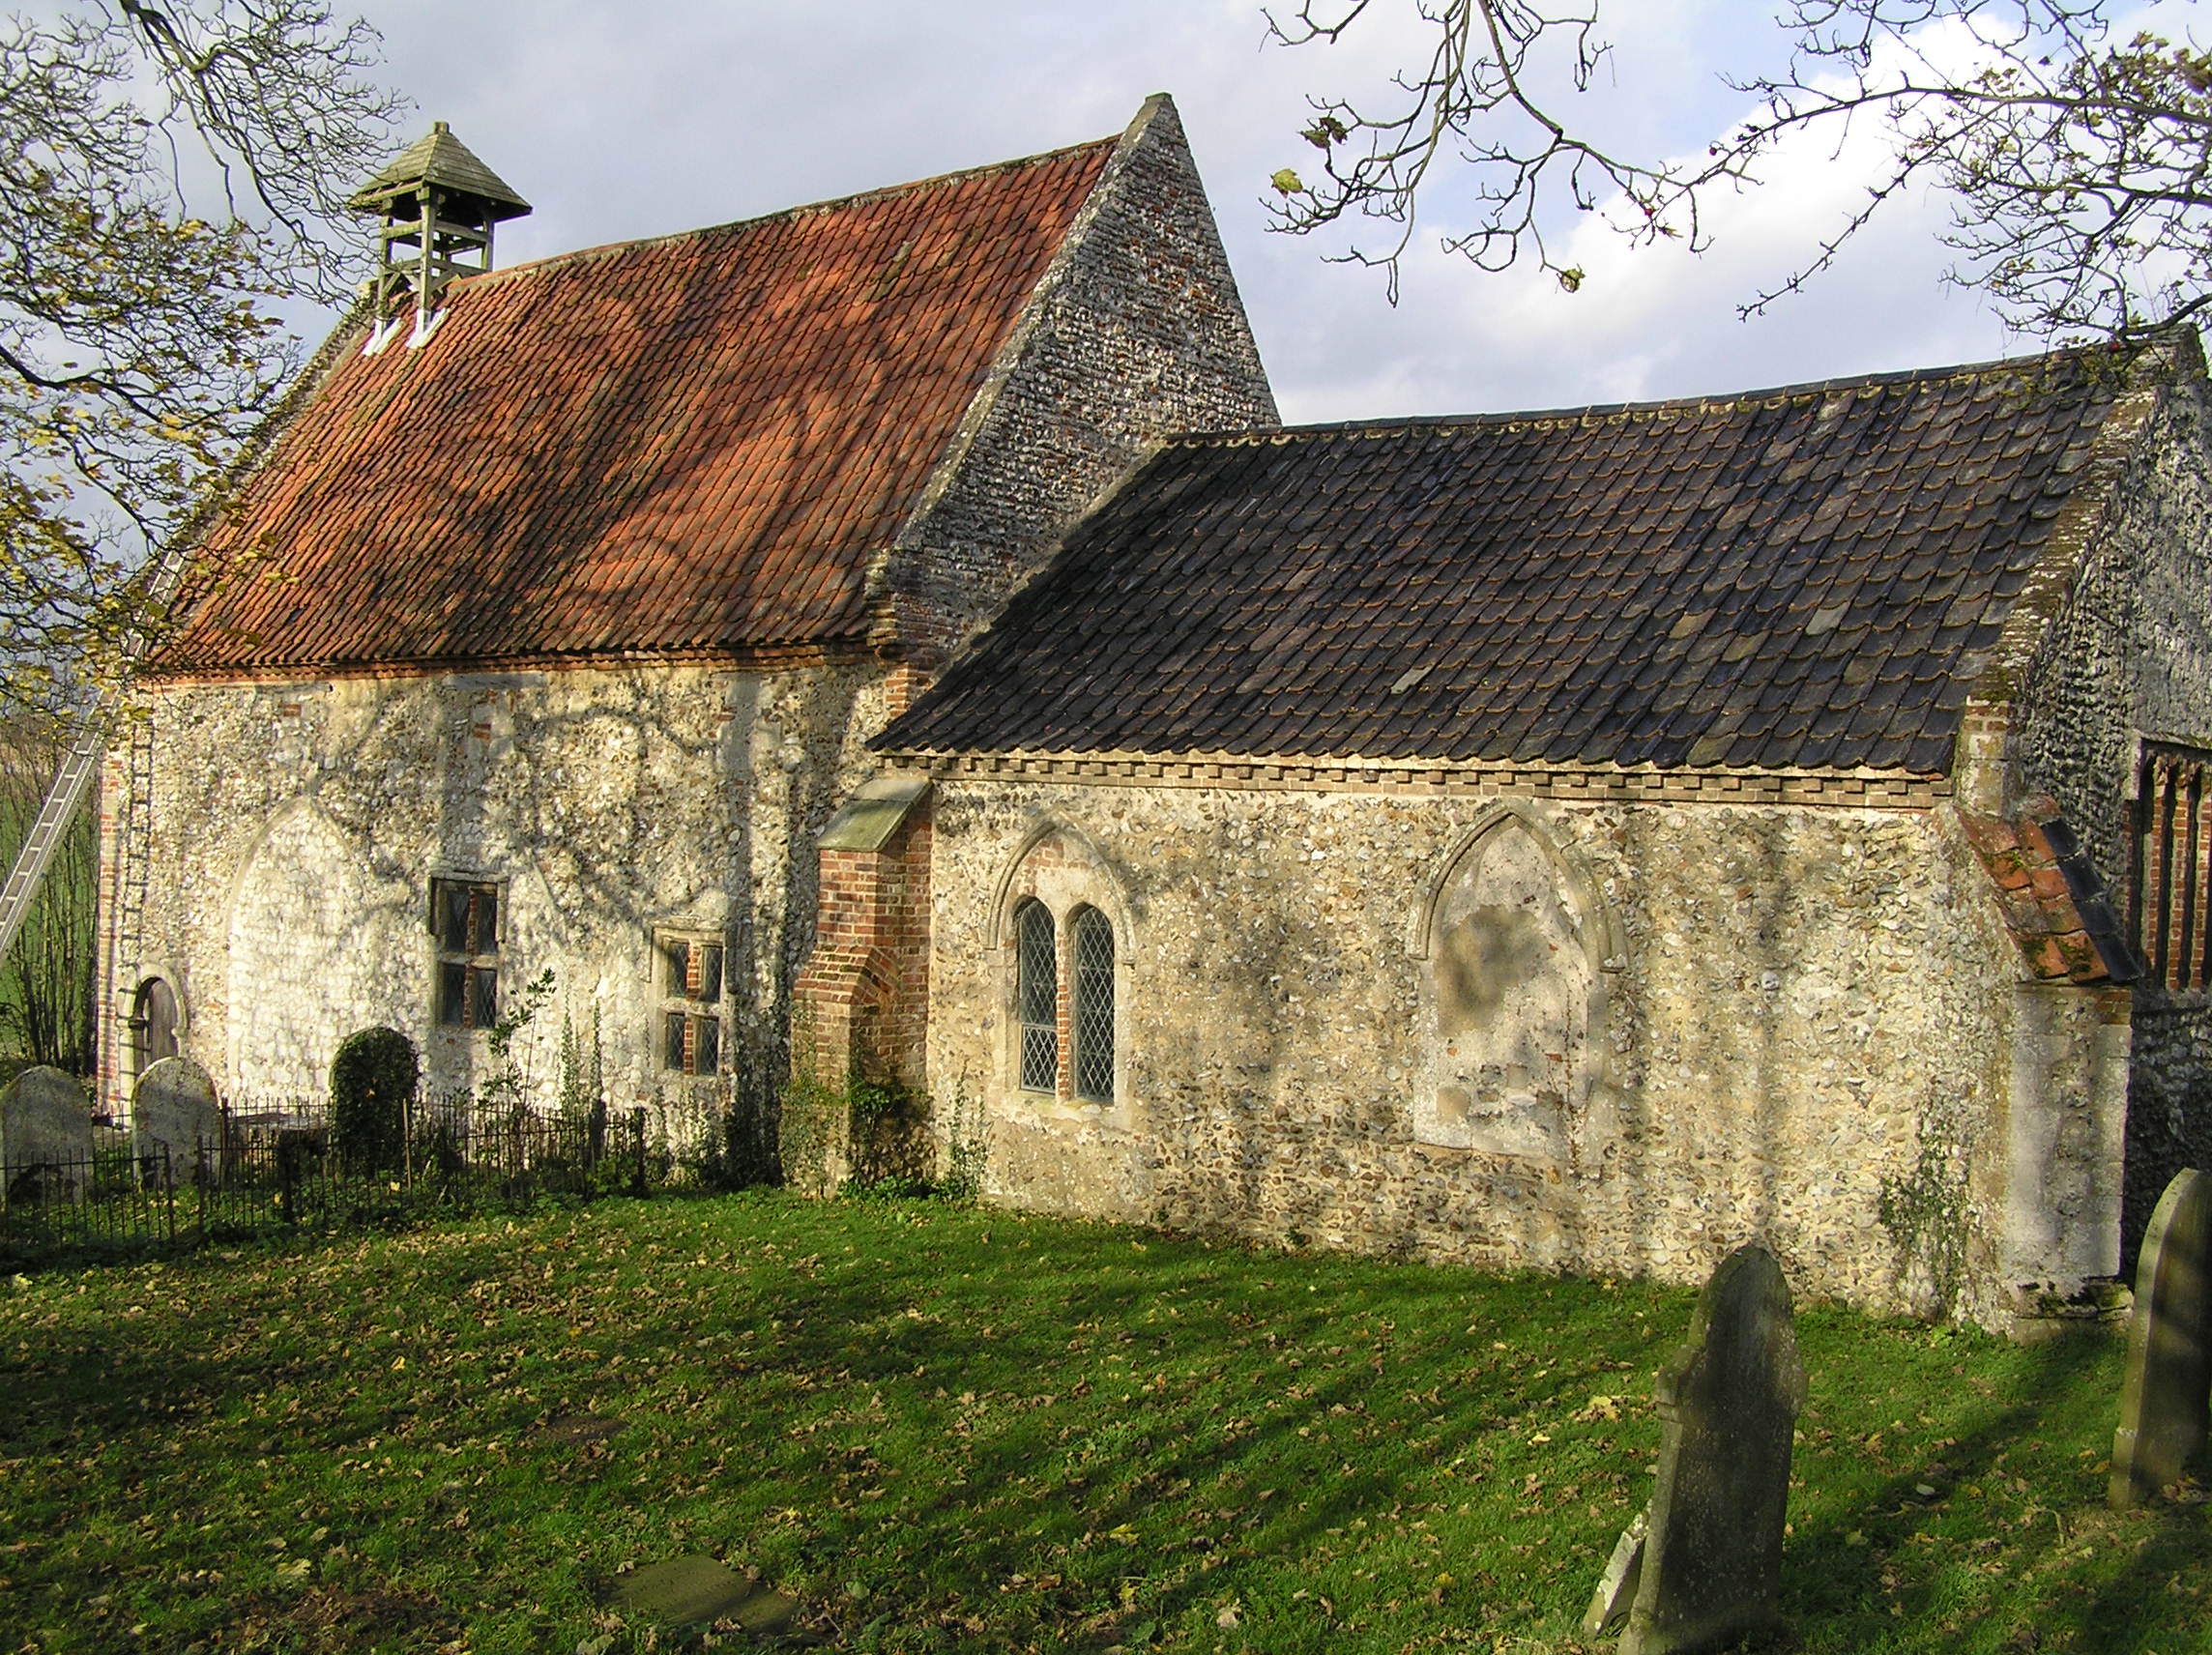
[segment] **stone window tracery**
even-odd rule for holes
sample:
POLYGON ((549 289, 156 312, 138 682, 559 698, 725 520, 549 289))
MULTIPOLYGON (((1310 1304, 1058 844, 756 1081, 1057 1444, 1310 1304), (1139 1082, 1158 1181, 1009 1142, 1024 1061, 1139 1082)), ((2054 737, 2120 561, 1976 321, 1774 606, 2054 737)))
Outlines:
POLYGON ((1125 1043, 1121 1020, 1128 988, 1129 921, 1106 859, 1089 840, 1066 827, 1040 826, 1007 866, 999 890, 993 935, 1002 956, 1004 1086, 1034 1099, 1055 1101, 1091 1118, 1120 1106, 1125 1043))

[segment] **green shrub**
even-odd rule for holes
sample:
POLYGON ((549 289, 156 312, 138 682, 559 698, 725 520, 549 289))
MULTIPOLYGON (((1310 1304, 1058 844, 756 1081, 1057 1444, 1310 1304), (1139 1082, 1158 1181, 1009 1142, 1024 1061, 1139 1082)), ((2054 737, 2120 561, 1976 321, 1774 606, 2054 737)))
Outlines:
POLYGON ((339 1046, 331 1070, 332 1123, 335 1149, 347 1169, 364 1174, 400 1171, 407 1134, 407 1119, 419 1081, 419 1063, 414 1046, 401 1032, 387 1027, 371 1027, 349 1035, 339 1046))

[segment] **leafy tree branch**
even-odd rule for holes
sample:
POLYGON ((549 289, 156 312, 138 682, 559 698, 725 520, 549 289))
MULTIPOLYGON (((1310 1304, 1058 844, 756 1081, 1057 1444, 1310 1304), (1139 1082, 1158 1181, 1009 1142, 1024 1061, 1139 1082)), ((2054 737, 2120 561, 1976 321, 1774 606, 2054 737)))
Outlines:
POLYGON ((157 619, 135 577, 148 552, 192 523, 302 360, 270 310, 283 299, 332 300, 345 291, 354 236, 339 232, 345 192, 385 154, 397 101, 367 79, 377 39, 362 21, 339 23, 314 0, 78 0, 48 20, 0 19, 0 213, 12 231, 0 252, 0 708, 42 705, 120 672, 132 632, 157 619))

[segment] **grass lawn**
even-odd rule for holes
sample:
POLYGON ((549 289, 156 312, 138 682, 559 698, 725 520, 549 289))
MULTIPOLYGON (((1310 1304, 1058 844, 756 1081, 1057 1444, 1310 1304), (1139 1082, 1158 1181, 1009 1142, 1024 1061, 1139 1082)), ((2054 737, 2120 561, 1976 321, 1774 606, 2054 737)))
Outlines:
MULTIPOLYGON (((1566 1651, 1605 1554, 1650 1489, 1653 1373, 1689 1325, 1691 1292, 1262 1251, 928 1204, 808 1204, 768 1192, 706 1201, 626 1202, 388 1235, 0 1283, 0 1650, 525 1651, 699 1647, 703 1637, 624 1625, 606 1607, 621 1573, 684 1553, 708 1553, 800 1599, 802 1634, 848 1648, 992 1650, 1566 1651)), ((1977 1335, 1808 1309, 1799 1321, 1812 1396, 1802 1423, 1783 1599, 1802 1651, 2103 1651, 2168 1655, 2212 1648, 2212 1524, 2201 1503, 2115 1516, 2101 1504, 2122 1354, 2110 1335, 2020 1350, 1977 1335)))

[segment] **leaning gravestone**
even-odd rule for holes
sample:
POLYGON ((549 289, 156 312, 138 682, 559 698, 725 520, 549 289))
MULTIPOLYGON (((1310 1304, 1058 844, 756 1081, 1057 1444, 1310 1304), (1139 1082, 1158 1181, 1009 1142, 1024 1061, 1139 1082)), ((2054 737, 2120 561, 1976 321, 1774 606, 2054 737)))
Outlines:
POLYGON ((0 1091, 0 1204, 81 1198, 89 1173, 92 1150, 91 1116, 84 1090, 76 1079, 54 1067, 36 1066, 23 1070, 0 1091))
POLYGON ((1639 1546, 1634 1524, 1616 1550, 1584 1624, 1592 1637, 1606 1630, 1629 1601, 1621 1655, 1693 1655, 1779 1627, 1779 1579, 1794 1423, 1806 1390, 1787 1285, 1771 1252, 1752 1243, 1720 1263, 1702 1295, 1689 1339, 1658 1378, 1657 1399, 1664 1429, 1657 1483, 1639 1546))
POLYGON ((2212 1406, 2212 1174, 2185 1168, 2170 1181, 2155 1208, 2139 1253, 2120 1416, 2111 1460, 2107 1502, 2115 1509, 2130 1508, 2178 1481, 2204 1453, 2212 1406))
POLYGON ((222 1115, 212 1079, 203 1068, 187 1059, 171 1058, 154 1062, 137 1081, 131 1097, 134 1154, 143 1168, 151 1162, 157 1167, 165 1150, 171 1176, 178 1183, 214 1180, 219 1169, 223 1128, 222 1115))

